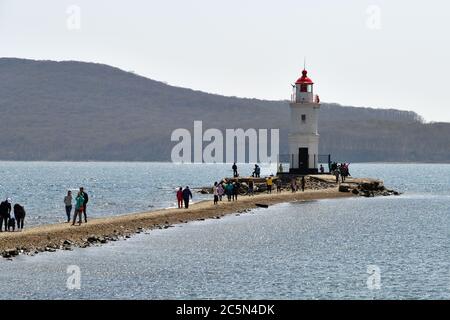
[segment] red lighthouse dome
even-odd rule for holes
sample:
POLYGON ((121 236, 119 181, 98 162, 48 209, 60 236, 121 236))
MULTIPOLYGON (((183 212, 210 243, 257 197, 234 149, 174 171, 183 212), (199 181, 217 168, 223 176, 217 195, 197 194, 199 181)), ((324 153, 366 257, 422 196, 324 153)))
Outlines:
POLYGON ((302 72, 302 76, 297 80, 295 84, 313 84, 313 81, 308 77, 307 76, 307 70, 303 70, 302 72))

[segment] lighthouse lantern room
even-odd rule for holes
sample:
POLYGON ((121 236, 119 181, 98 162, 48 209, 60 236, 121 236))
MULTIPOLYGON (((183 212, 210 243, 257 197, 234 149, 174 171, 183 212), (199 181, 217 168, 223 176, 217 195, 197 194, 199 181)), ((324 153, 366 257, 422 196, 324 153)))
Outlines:
POLYGON ((307 75, 307 71, 303 69, 302 75, 293 86, 293 92, 290 104, 290 114, 291 118, 288 138, 289 148, 290 166, 289 173, 296 174, 309 174, 318 172, 318 149, 319 143, 318 122, 318 118, 320 107, 320 102, 318 96, 314 95, 313 88, 314 83, 307 75))

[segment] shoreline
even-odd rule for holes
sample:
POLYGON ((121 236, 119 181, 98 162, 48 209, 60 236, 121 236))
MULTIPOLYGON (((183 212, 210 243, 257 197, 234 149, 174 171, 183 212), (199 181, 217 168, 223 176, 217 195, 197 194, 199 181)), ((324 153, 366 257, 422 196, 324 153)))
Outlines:
POLYGON ((324 189, 299 191, 294 193, 287 191, 259 194, 252 196, 240 195, 237 201, 229 202, 225 199, 217 205, 213 205, 213 200, 203 200, 193 203, 188 209, 168 208, 145 212, 119 215, 92 219, 80 225, 71 226, 71 223, 59 223, 32 227, 20 232, 0 232, 0 254, 5 258, 11 258, 20 254, 33 255, 43 251, 53 252, 59 249, 70 250, 74 247, 84 248, 96 244, 101 244, 128 238, 133 234, 140 233, 146 230, 169 228, 175 224, 186 223, 190 221, 210 219, 219 219, 223 216, 228 214, 245 212, 257 208, 256 203, 267 205, 306 200, 313 200, 356 197, 351 192, 339 192, 337 187, 324 189))

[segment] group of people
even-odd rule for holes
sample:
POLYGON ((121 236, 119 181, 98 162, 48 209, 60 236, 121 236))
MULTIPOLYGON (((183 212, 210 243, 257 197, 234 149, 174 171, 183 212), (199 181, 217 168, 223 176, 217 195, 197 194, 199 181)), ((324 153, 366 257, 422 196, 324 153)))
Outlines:
POLYGON ((332 173, 335 175, 337 184, 339 182, 339 178, 341 178, 341 182, 345 182, 345 180, 349 175, 350 177, 349 168, 349 163, 341 163, 339 164, 335 162, 333 162, 330 167, 332 173))
MULTIPOLYGON (((72 223, 74 226, 78 217, 78 224, 81 225, 82 221, 82 215, 84 215, 84 220, 87 224, 87 204, 89 200, 89 195, 85 192, 83 187, 80 187, 76 197, 75 198, 75 208, 72 223)), ((67 218, 67 223, 70 223, 71 219, 71 214, 73 206, 73 202, 72 191, 69 190, 64 198, 64 201, 67 218)))
POLYGON ((16 228, 17 223, 17 230, 22 232, 24 225, 24 221, 26 213, 24 207, 17 203, 12 207, 11 204, 12 202, 10 198, 7 198, 6 200, 0 203, 0 232, 3 232, 3 224, 4 226, 4 231, 10 231, 14 232, 16 228), (12 208, 13 209, 14 216, 11 215, 12 208))
POLYGON ((179 209, 184 207, 186 209, 190 208, 189 207, 189 202, 191 198, 192 200, 192 193, 188 186, 187 185, 184 189, 181 187, 180 186, 176 193, 176 194, 178 206, 179 209))
POLYGON ((237 201, 240 187, 241 186, 239 182, 237 181, 233 182, 229 181, 221 181, 220 183, 216 182, 214 184, 212 189, 214 198, 214 204, 218 204, 218 202, 223 200, 222 199, 226 194, 228 201, 237 201))

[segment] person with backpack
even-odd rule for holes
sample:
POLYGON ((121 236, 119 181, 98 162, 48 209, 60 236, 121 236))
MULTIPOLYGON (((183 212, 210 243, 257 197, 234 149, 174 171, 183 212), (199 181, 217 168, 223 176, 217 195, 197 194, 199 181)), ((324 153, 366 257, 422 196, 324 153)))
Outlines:
POLYGON ((17 227, 18 231, 22 231, 24 226, 24 221, 26 213, 24 207, 19 204, 16 203, 13 208, 14 210, 14 215, 17 225, 17 227))
POLYGON ((85 200, 81 192, 82 191, 79 191, 76 198, 75 199, 75 208, 72 225, 75 225, 75 223, 78 215, 78 224, 81 225, 82 221, 83 205, 85 200))
POLYGON ((188 186, 182 191, 183 198, 185 209, 188 209, 189 205, 189 200, 192 199, 192 194, 188 186))
POLYGON ((0 232, 2 231, 2 227, 4 223, 4 231, 7 231, 8 227, 8 221, 10 217, 11 207, 11 200, 12 199, 8 198, 6 200, 0 203, 0 232))

